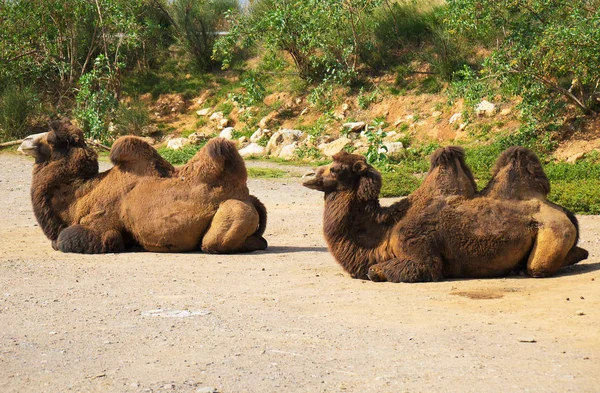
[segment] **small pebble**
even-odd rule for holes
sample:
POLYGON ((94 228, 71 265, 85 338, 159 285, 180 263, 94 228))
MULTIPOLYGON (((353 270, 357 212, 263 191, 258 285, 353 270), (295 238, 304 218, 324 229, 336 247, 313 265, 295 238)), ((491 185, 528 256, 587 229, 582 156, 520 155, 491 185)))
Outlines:
POLYGON ((580 316, 585 315, 584 311, 580 310, 578 310, 577 312, 576 310, 576 315, 580 316))

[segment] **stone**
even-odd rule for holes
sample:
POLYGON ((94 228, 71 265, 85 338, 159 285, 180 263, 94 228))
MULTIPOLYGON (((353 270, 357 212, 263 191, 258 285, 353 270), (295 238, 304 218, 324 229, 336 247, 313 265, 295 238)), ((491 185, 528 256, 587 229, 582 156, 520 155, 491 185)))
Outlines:
POLYGON ((569 163, 574 164, 579 160, 585 156, 585 152, 579 152, 567 158, 566 162, 569 163))
POLYGON ((152 135, 160 133, 160 130, 159 130, 157 125, 155 124, 150 124, 141 128, 141 134, 145 136, 150 135, 152 135))
POLYGON ((448 122, 449 124, 453 124, 462 119, 462 113, 454 113, 450 118, 448 122))
POLYGON ((199 387, 196 389, 196 393, 218 393, 218 391, 216 388, 206 386, 208 387, 199 387))
POLYGON ((267 128, 271 123, 278 115, 278 112, 276 111, 272 111, 266 116, 262 118, 259 122, 258 126, 261 128, 267 128))
POLYGON ((281 129, 273 134, 269 140, 266 147, 267 154, 278 157, 283 147, 299 140, 304 136, 304 132, 297 130, 285 129, 281 129))
POLYGON ((206 108, 196 111, 196 114, 199 116, 208 116, 211 110, 211 108, 206 108))
POLYGON ((440 117, 442 114, 442 112, 440 111, 433 111, 432 114, 433 117, 440 117))
POLYGON ((175 150, 178 150, 182 148, 186 145, 190 143, 190 141, 186 138, 172 138, 174 139, 170 139, 167 143, 167 148, 175 150))
POLYGON ((238 138, 238 142, 242 145, 248 143, 249 141, 249 139, 245 136, 240 136, 242 137, 238 138))
POLYGON ((386 136, 384 137, 384 141, 387 142, 391 142, 395 141, 398 137, 398 133, 395 131, 389 131, 391 132, 386 132, 386 136))
POLYGON ((393 158, 397 158, 404 149, 402 142, 387 142, 383 144, 387 149, 387 151, 382 148, 378 151, 381 153, 381 152, 385 153, 388 157, 393 158))
POLYGON ((188 136, 188 140, 189 140, 191 144, 197 145, 207 140, 208 139, 204 133, 193 133, 188 136))
POLYGON ((336 154, 343 150, 348 145, 352 144, 352 140, 346 137, 342 137, 329 143, 319 145, 319 150, 324 156, 331 157, 336 154))
POLYGON ((219 135, 220 138, 224 138, 230 140, 234 139, 233 138, 233 132, 236 130, 232 127, 226 127, 228 128, 224 128, 219 135))
POLYGON ((261 146, 256 143, 250 143, 250 144, 242 149, 239 150, 239 154, 243 157, 257 156, 261 156, 265 154, 267 152, 266 151, 265 147, 261 146))
POLYGON ((358 132, 364 129, 366 125, 365 122, 348 122, 350 123, 345 123, 344 122, 343 127, 348 129, 350 133, 351 132, 358 132))
POLYGON ((223 129, 229 126, 229 120, 226 118, 222 118, 224 119, 219 120, 217 124, 217 128, 219 129, 223 129))
POLYGON ((286 159, 290 159, 295 157, 295 153, 298 147, 296 142, 293 143, 288 145, 283 146, 278 156, 280 158, 286 159))
POLYGON ((501 110, 500 113, 501 116, 507 116, 511 114, 512 113, 512 109, 510 108, 505 108, 501 110))
POLYGON ((218 122, 224 118, 224 116, 223 112, 215 112, 210 116, 209 120, 211 121, 218 122))
POLYGON ((476 107, 475 110, 477 115, 480 116, 485 116, 490 117, 494 116, 497 110, 497 109, 496 105, 486 100, 482 100, 476 107))
POLYGON ((251 135, 250 140, 251 142, 256 143, 262 138, 265 137, 269 137, 271 136, 271 132, 267 129, 260 129, 260 128, 251 135))

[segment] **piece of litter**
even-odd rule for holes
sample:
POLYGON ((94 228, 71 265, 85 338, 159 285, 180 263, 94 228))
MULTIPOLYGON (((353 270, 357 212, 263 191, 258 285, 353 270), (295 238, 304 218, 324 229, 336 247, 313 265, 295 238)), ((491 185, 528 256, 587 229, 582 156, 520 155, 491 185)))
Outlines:
POLYGON ((537 342, 536 339, 532 338, 523 338, 518 340, 520 341, 518 342, 529 343, 535 343, 537 342))
POLYGON ((154 317, 158 316, 163 317, 179 318, 183 318, 195 316, 207 315, 211 314, 211 311, 205 310, 192 311, 186 310, 170 310, 157 309, 153 310, 144 311, 140 314, 143 316, 150 316, 154 317))

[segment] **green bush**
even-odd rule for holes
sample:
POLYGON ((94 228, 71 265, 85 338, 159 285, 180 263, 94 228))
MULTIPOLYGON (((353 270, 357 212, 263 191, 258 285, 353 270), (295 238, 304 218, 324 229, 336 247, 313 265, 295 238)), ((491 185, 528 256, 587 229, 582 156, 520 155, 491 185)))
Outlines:
POLYGON ((39 100, 36 94, 30 88, 21 88, 11 85, 4 89, 0 94, 0 140, 7 140, 20 139, 28 135, 28 123, 37 112, 39 100))
POLYGON ((420 185, 422 181, 404 167, 395 165, 393 171, 382 171, 382 180, 383 182, 380 197, 393 197, 406 196, 415 191, 420 185))
POLYGON ((138 100, 134 100, 128 105, 120 104, 115 114, 114 122, 117 127, 119 134, 126 135, 130 134, 135 135, 141 135, 143 128, 150 123, 150 116, 147 108, 144 103, 138 100))
POLYGON ((207 71, 211 69, 215 64, 212 58, 213 47, 217 37, 217 32, 225 26, 225 17, 227 12, 238 9, 238 2, 235 0, 173 0, 172 7, 175 21, 177 25, 177 29, 180 33, 182 45, 194 59, 195 63, 200 70, 207 71))

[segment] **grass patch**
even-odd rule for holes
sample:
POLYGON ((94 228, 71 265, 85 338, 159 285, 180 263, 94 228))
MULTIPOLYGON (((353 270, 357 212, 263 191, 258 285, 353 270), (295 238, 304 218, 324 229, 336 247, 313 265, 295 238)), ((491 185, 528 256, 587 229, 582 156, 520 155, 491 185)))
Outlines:
POLYGON ((175 150, 164 147, 158 149, 159 154, 169 162, 174 165, 181 165, 187 163, 201 148, 204 144, 198 145, 194 145, 188 144, 181 149, 175 150))
POLYGON ((288 172, 280 169, 270 168, 251 167, 247 168, 248 176, 254 178, 280 178, 289 177, 290 175, 288 172))
POLYGON ((408 168, 401 166, 397 166, 390 172, 382 172, 382 177, 383 183, 380 195, 382 197, 394 197, 407 196, 418 188, 422 181, 411 172, 406 169, 408 168))

